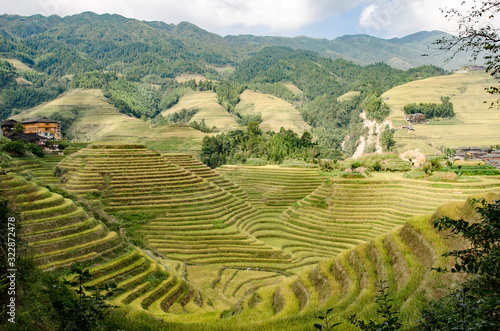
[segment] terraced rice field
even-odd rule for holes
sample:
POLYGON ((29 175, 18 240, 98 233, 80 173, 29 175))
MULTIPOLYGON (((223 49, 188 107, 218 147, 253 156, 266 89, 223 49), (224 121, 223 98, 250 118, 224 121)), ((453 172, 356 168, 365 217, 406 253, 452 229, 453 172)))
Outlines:
POLYGON ((269 130, 276 132, 279 132, 280 128, 291 129, 300 135, 306 130, 310 130, 310 127, 302 118, 298 110, 291 104, 279 98, 274 96, 252 91, 247 89, 240 96, 241 100, 236 107, 236 111, 237 111, 243 114, 251 114, 260 113, 262 116, 262 122, 259 127, 265 132, 269 130))
POLYGON ((284 269, 291 259, 280 250, 270 246, 241 231, 235 224, 250 217, 257 210, 245 201, 246 194, 219 175, 196 162, 173 156, 164 157, 139 145, 122 148, 103 145, 93 145, 72 155, 59 164, 68 170, 66 188, 71 192, 80 194, 99 190, 106 201, 105 210, 117 213, 140 214, 153 214, 140 229, 152 249, 173 259, 200 264, 214 264, 223 263, 227 266, 272 268, 274 270, 284 269), (169 160, 182 164, 185 168, 179 166, 169 160))
POLYGON ((468 196, 500 191, 500 183, 496 181, 476 183, 446 184, 405 179, 401 177, 391 176, 391 179, 373 178, 362 180, 332 179, 322 185, 306 197, 287 209, 278 217, 258 216, 243 225, 242 229, 268 244, 278 247, 291 254, 297 262, 295 267, 314 264, 389 232, 405 223, 413 216, 432 213, 439 205, 450 202, 463 201, 468 196))
MULTIPOLYGON (((210 169, 189 155, 156 153, 140 145, 95 144, 80 150, 59 162, 59 167, 67 168, 65 187, 71 192, 81 195, 98 191, 107 212, 144 217, 139 230, 149 247, 162 257, 151 256, 132 246, 72 202, 44 189, 32 189, 17 202, 32 201, 23 213, 28 219, 27 238, 53 257, 51 250, 71 251, 71 255, 45 260, 43 255, 37 256, 38 264, 47 269, 67 265, 74 260, 93 261, 94 283, 116 282, 126 291, 112 299, 115 303, 149 311, 156 316, 192 326, 195 331, 207 328, 244 330, 250 327, 271 330, 282 328, 307 329, 315 323, 314 317, 318 309, 334 307, 340 319, 355 313, 362 318, 374 318, 377 306, 373 303, 377 280, 386 280, 394 299, 408 321, 413 320, 419 307, 439 291, 435 286, 438 277, 430 268, 448 263, 439 256, 447 249, 447 242, 434 231, 430 222, 434 211, 456 217, 466 208, 463 202, 470 195, 499 194, 500 178, 483 178, 479 181, 447 183, 405 179, 401 174, 381 173, 365 179, 328 178, 311 168, 292 168, 273 166, 224 166, 216 170, 210 169), (41 206, 49 212, 69 209, 61 214, 50 214, 50 221, 30 220, 29 215, 41 206), (86 243, 93 243, 94 251, 84 250, 86 243), (60 219, 73 219, 67 223, 55 223, 60 219)), ((4 191, 34 185, 10 174, 0 184, 4 191)))
POLYGON ((384 93, 382 98, 388 98, 385 102, 391 107, 392 113, 389 118, 396 127, 406 125, 403 113, 404 104, 425 102, 440 103, 440 96, 449 96, 456 114, 456 119, 450 120, 432 121, 428 124, 421 124, 415 125, 415 131, 401 130, 396 137, 398 151, 411 150, 418 148, 423 149, 422 142, 435 148, 443 146, 456 148, 462 146, 490 146, 496 144, 500 141, 500 117, 496 115, 496 110, 489 108, 491 102, 495 102, 499 97, 486 93, 485 89, 496 84, 495 80, 485 72, 478 71, 461 74, 455 74, 414 81, 394 88, 384 93))
POLYGON ((169 271, 150 256, 127 243, 117 232, 111 231, 82 207, 72 201, 13 174, 0 175, 0 192, 3 196, 11 198, 20 214, 22 225, 21 235, 28 243, 37 265, 44 270, 48 270, 66 267, 75 262, 83 263, 92 266, 90 270, 93 278, 87 285, 100 285, 115 282, 122 291, 112 299, 113 304, 126 304, 155 313, 165 313, 175 309, 191 306, 192 311, 199 309, 204 310, 211 309, 199 291, 184 280, 175 271, 169 271))
MULTIPOLYGON (((430 268, 443 267, 450 263, 440 255, 447 250, 447 241, 435 232, 430 221, 446 213, 446 207, 434 216, 422 216, 411 219, 407 224, 373 240, 344 251, 335 258, 325 260, 294 277, 290 277, 278 285, 272 285, 258 289, 252 296, 248 296, 241 304, 239 316, 230 318, 226 323, 241 321, 267 321, 260 329, 267 330, 286 326, 290 329, 299 330, 309 329, 317 321, 312 317, 317 315, 317 310, 332 308, 337 316, 335 322, 343 322, 339 329, 344 330, 358 330, 344 321, 353 314, 363 319, 373 319, 377 317, 376 305, 373 301, 377 282, 385 281, 394 306, 400 308, 403 320, 410 323, 415 320, 420 309, 426 301, 434 297, 439 291, 437 284, 438 274, 430 268)), ((452 211, 463 207, 456 204, 449 206, 452 211)))
POLYGON ((145 143, 154 148, 161 151, 171 151, 180 152, 199 151, 201 147, 201 141, 206 134, 187 126, 165 125, 153 125, 134 117, 128 116, 119 112, 115 107, 108 103, 101 90, 97 89, 84 90, 80 89, 74 89, 60 96, 54 100, 44 103, 34 108, 26 110, 12 117, 19 120, 37 116, 50 116, 56 112, 60 113, 63 117, 73 116, 73 110, 78 109, 78 119, 72 124, 67 133, 71 136, 72 140, 90 142, 98 141, 126 143, 145 143))
POLYGON ((177 112, 179 112, 183 109, 192 109, 197 108, 199 111, 192 117, 191 122, 196 120, 199 124, 204 119, 207 126, 210 127, 216 126, 220 130, 224 131, 237 129, 235 128, 240 127, 231 114, 226 111, 221 105, 217 103, 217 97, 215 92, 209 91, 205 91, 201 92, 193 92, 186 95, 181 98, 178 103, 168 110, 162 112, 163 116, 177 112))
POLYGON ((285 210, 289 206, 300 200, 312 192, 325 181, 325 178, 320 176, 317 169, 294 168, 290 168, 275 166, 242 166, 225 165, 217 169, 217 172, 221 174, 240 186, 248 193, 249 202, 262 212, 269 213, 279 213, 285 210))

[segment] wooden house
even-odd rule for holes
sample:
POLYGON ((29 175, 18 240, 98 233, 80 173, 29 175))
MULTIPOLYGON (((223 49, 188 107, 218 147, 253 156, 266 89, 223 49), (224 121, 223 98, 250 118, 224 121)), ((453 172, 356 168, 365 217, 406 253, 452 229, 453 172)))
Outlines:
POLYGON ((414 123, 426 123, 427 121, 426 117, 424 114, 420 113, 416 113, 414 114, 409 114, 406 116, 406 120, 409 122, 414 123))
POLYGON ((13 133, 13 131, 15 126, 18 122, 14 120, 11 119, 7 119, 9 120, 2 121, 0 125, 1 125, 1 129, 2 135, 6 137, 13 133))
POLYGON ((43 137, 50 139, 61 139, 61 124, 57 121, 43 116, 41 117, 37 117, 28 119, 22 122, 24 129, 24 133, 35 133, 43 137))

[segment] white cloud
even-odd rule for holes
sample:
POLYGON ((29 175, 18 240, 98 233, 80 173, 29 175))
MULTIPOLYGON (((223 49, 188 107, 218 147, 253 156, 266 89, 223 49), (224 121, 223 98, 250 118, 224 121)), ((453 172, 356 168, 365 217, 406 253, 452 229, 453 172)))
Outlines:
POLYGON ((13 14, 28 15, 39 13, 45 16, 55 14, 62 16, 88 11, 93 11, 97 13, 114 13, 143 20, 159 20, 169 23, 177 23, 181 21, 189 21, 203 27, 215 29, 232 26, 251 27, 258 27, 275 32, 284 31, 296 31, 303 27, 333 15, 339 15, 369 0, 256 0, 152 0, 22 0, 22 4, 18 1, 9 1, 3 5, 0 11, 13 14))
POLYGON ((447 20, 440 9, 455 8, 460 8, 462 0, 377 0, 370 5, 364 8, 359 18, 359 26, 366 34, 390 37, 402 36, 423 30, 440 30, 455 34, 457 26, 456 22, 447 20))
MULTIPOLYGON (((243 33, 284 35, 301 34, 300 29, 315 26, 315 24, 327 19, 333 22, 341 15, 353 9, 342 22, 345 22, 342 31, 349 33, 364 33, 384 37, 402 36, 422 30, 436 29, 453 32, 457 24, 446 19, 439 9, 449 7, 460 8, 461 0, 292 0, 118 0, 20 0, 10 1, 4 0, 0 12, 12 14, 29 15, 40 13, 45 16, 55 14, 63 16, 89 11, 100 13, 113 13, 142 20, 157 20, 176 24, 182 21, 189 21, 205 29, 222 35, 243 33), (365 7, 358 18, 355 13, 363 4, 365 7)), ((316 31, 317 36, 335 35, 335 31, 316 31)))

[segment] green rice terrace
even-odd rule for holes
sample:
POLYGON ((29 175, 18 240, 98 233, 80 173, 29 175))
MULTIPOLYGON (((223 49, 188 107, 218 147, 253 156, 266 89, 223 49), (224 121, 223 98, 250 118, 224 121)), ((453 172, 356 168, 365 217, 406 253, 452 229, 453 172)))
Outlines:
MULTIPOLYGON (((121 291, 110 299, 113 304, 148 313, 181 329, 198 330, 214 329, 311 330, 319 309, 335 308, 339 320, 356 313, 361 318, 373 318, 378 312, 373 300, 377 281, 385 280, 406 322, 415 321, 420 307, 440 293, 452 279, 441 280, 431 267, 447 266, 448 260, 440 256, 457 243, 433 229, 431 221, 443 215, 454 217, 472 214, 466 200, 472 196, 497 196, 500 190, 500 177, 477 177, 475 181, 437 182, 428 180, 404 178, 402 173, 374 173, 370 177, 353 179, 334 177, 311 167, 226 165, 214 170, 187 154, 162 154, 138 144, 93 144, 66 151, 66 156, 53 156, 37 161, 14 161, 8 172, 1 176, 0 193, 14 199, 23 221, 22 234, 33 248, 35 261, 44 270, 60 269, 78 261, 89 267, 92 275, 91 285, 116 283, 121 291), (36 180, 64 188, 53 192, 36 180), (55 165, 58 177, 51 171, 55 165)), ((346 324, 343 329, 356 329, 346 324)))

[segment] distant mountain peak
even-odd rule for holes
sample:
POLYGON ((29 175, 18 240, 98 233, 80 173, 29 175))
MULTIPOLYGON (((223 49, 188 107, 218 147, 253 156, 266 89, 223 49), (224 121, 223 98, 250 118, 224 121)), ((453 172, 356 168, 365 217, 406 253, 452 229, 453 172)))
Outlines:
POLYGON ((419 42, 427 40, 427 39, 432 38, 436 39, 439 37, 437 36, 449 35, 445 32, 436 30, 431 30, 433 31, 421 31, 399 38, 395 37, 397 38, 388 39, 389 42, 400 44, 404 43, 419 42))

